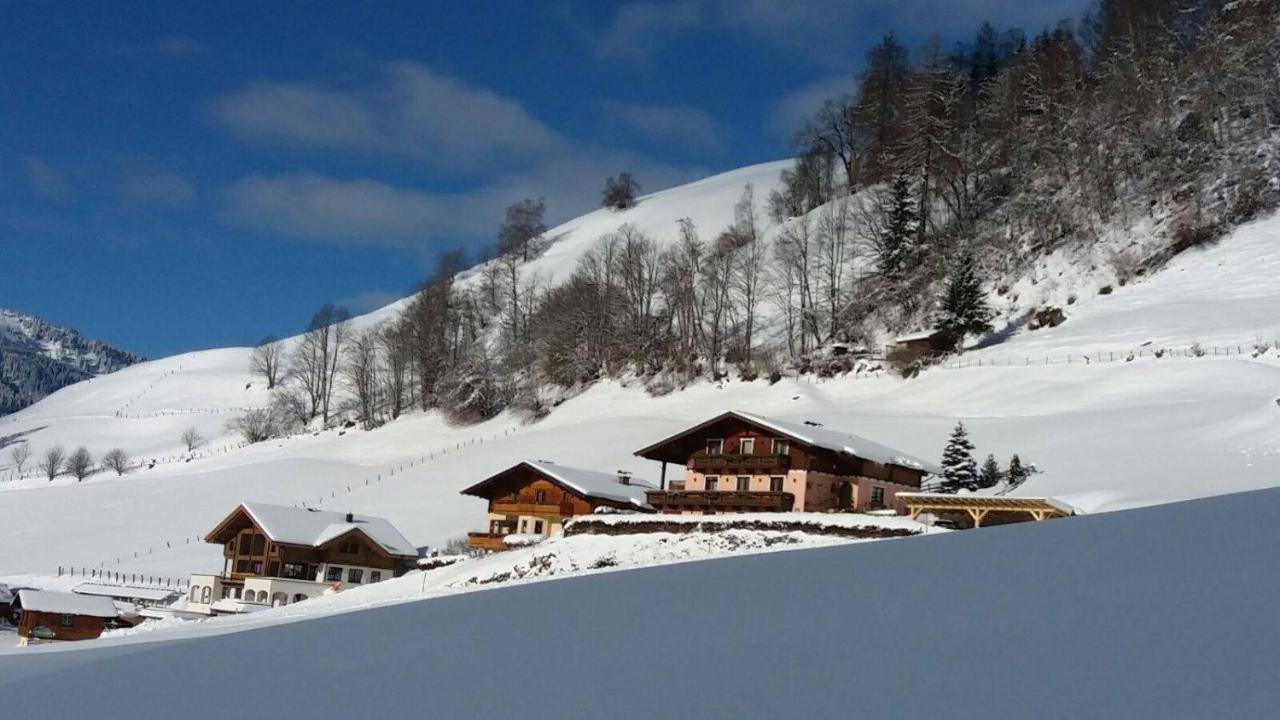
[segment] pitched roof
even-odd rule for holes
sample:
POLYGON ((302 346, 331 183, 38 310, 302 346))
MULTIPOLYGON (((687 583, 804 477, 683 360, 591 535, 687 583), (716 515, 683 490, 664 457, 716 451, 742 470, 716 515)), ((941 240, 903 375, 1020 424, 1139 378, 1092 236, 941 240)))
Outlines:
POLYGON ((639 508, 647 508, 645 490, 656 489, 655 485, 633 477, 628 485, 621 484, 616 474, 562 466, 551 462, 538 460, 539 461, 525 461, 492 476, 462 491, 463 494, 477 495, 482 488, 503 475, 522 466, 526 466, 583 497, 591 497, 629 504, 639 508))
POLYGON ((245 503, 240 506, 274 543, 318 547, 338 537, 354 530, 362 533, 389 554, 395 556, 417 557, 417 549, 385 518, 352 514, 350 523, 346 513, 285 506, 262 503, 245 503))
POLYGON ((783 420, 736 410, 730 410, 684 431, 637 451, 637 455, 643 456, 671 442, 718 421, 732 417, 769 430, 809 446, 817 447, 887 465, 892 465, 921 471, 931 474, 942 474, 943 470, 935 464, 858 435, 814 425, 783 420))
POLYGON ((18 601, 24 611, 79 615, 106 618, 116 618, 119 614, 114 602, 108 597, 87 596, 70 593, 23 589, 18 592, 18 601))
POLYGON ((71 589, 74 594, 108 597, 115 597, 135 599, 150 601, 164 601, 177 596, 178 592, 172 589, 158 588, 143 588, 93 583, 82 583, 71 589))

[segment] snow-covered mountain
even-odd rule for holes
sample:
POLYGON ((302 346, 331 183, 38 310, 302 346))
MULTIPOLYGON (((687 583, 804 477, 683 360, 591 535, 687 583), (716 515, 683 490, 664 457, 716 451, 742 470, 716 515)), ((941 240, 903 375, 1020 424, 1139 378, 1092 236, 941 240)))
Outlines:
MULTIPOLYGON (((1018 555, 1018 611, 1074 597, 1078 621, 1114 616, 1117 628, 1134 627, 1111 613, 1117 592, 1061 593, 1089 582, 1122 585, 1141 575, 1153 598, 1170 598, 1164 584, 1183 581, 1185 558, 1226 556, 1240 547, 1267 547, 1268 538, 1248 539, 1248 527, 1269 527, 1232 514, 1275 504, 1272 495, 1131 513, 1113 511, 1274 487, 1280 474, 1280 348, 1280 261, 1275 252, 1280 216, 1269 216, 1241 227, 1217 243, 1188 249, 1155 273, 1100 291, 1104 282, 1062 255, 1047 260, 996 305, 1008 319, 1019 314, 1018 303, 1062 302, 1065 324, 1033 331, 1013 321, 984 345, 908 380, 887 372, 700 382, 658 398, 632 377, 602 380, 570 397, 535 424, 507 412, 475 425, 451 425, 437 412, 412 411, 372 431, 337 427, 245 446, 227 420, 272 400, 261 378, 249 373, 249 347, 203 351, 145 362, 64 389, 0 421, 0 548, 0 583, 66 588, 81 580, 56 576, 66 566, 177 578, 221 568, 221 548, 201 542, 202 536, 241 501, 299 504, 387 517, 417 546, 438 546, 486 523, 485 503, 458 491, 499 470, 531 457, 655 479, 659 467, 632 454, 636 449, 723 410, 739 409, 851 431, 924 458, 938 458, 956 420, 964 420, 980 459, 989 453, 1004 463, 1014 452, 1040 469, 1016 493, 1057 497, 1096 517, 977 532, 735 560, 720 569, 679 568, 637 572, 632 606, 600 603, 599 580, 555 583, 557 590, 502 590, 446 599, 500 574, 530 582, 536 553, 556 552, 556 576, 768 550, 763 544, 727 548, 655 541, 630 547, 624 563, 618 544, 581 548, 582 540, 514 551, 464 568, 441 569, 241 618, 180 626, 142 626, 135 636, 81 644, 70 655, 119 642, 170 641, 148 658, 174 658, 172 667, 190 666, 187 654, 216 641, 229 658, 270 646, 287 654, 277 624, 302 620, 289 633, 386 638, 381 618, 396 615, 399 629, 446 610, 463 626, 525 606, 513 592, 555 593, 536 605, 568 618, 588 607, 643 614, 654 598, 672 595, 671 607, 688 607, 684 587, 710 588, 713 603, 738 595, 775 603, 755 587, 694 583, 723 571, 783 590, 833 577, 849 586, 810 591, 846 597, 874 591, 864 608, 835 607, 845 616, 883 612, 905 597, 923 604, 875 626, 899 631, 936 608, 937 588, 961 589, 968 615, 998 624, 1010 617, 983 588, 1009 589, 1006 577, 971 578, 1018 555), (28 464, 19 474, 8 448, 27 443, 37 458, 47 446, 85 447, 96 457, 117 447, 142 464, 126 474, 46 480, 28 464), (333 618, 336 613, 427 599, 431 602, 333 618), (203 438, 193 454, 181 440, 189 427, 203 438), (1160 545, 1174 523, 1178 544, 1160 545)), ((557 241, 529 266, 549 281, 563 277, 600 235, 623 222, 635 222, 662 244, 670 241, 677 220, 690 215, 709 228, 726 223, 746 181, 763 190, 783 165, 749 168, 648 196, 626 213, 594 212, 551 231, 557 241)), ((1220 564, 1192 561, 1202 589, 1217 587, 1220 564)), ((357 329, 395 318, 405 305, 399 302, 356 320, 357 329)), ((867 654, 936 655, 884 640, 867 654)), ((1203 594, 1188 613, 1225 620, 1227 614, 1208 612, 1221 599, 1203 594)), ((603 641, 571 644, 573 653, 618 650, 603 641)), ((324 677, 329 656, 321 652, 304 671, 324 677)), ((659 631, 625 623, 638 641, 659 631)), ((725 657, 751 657, 726 647, 708 646, 725 657)), ((24 662, 8 659, 4 672, 26 672, 24 662)), ((481 268, 466 273, 459 284, 481 282, 481 268)), ((1064 642, 1080 627, 1058 623, 1064 642)), ((31 665, 33 672, 67 672, 63 667, 31 665)), ((1111 627, 1095 629, 1088 637, 1113 637, 1111 627)), ((430 659, 413 656, 415 676, 430 659)), ((797 549, 836 543, 796 542, 797 549)))
POLYGON ((30 405, 62 387, 99 375, 107 374, 142 361, 140 356, 113 347, 101 341, 87 338, 72 329, 55 325, 34 316, 0 307, 0 416, 30 405))

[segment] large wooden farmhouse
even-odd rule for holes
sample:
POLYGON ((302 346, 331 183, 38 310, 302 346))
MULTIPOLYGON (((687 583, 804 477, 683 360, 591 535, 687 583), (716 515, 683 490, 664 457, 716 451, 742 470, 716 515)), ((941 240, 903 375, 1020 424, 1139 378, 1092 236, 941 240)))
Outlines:
POLYGON ((416 548, 389 522, 382 518, 257 503, 241 504, 204 538, 208 542, 223 545, 224 567, 221 574, 192 574, 187 608, 209 614, 251 612, 273 606, 285 605, 315 597, 328 590, 374 583, 399 575, 412 568, 417 558, 416 548))
POLYGON ((19 591, 13 601, 19 637, 19 644, 23 646, 43 642, 93 639, 99 637, 108 624, 119 616, 116 605, 110 598, 78 595, 70 593, 24 589, 19 591))
POLYGON ((545 537, 559 531, 568 518, 594 512, 597 508, 604 507, 635 511, 650 511, 645 502, 645 492, 654 486, 624 475, 612 474, 567 467, 544 461, 526 461, 498 473, 462 491, 466 494, 487 500, 489 504, 487 532, 469 533, 471 547, 487 550, 505 550, 512 535, 545 537))
POLYGON ((920 489, 922 477, 943 472, 938 466, 862 437, 810 422, 794 423, 739 411, 729 411, 638 451, 636 455, 663 463, 661 489, 647 493, 648 503, 659 512, 712 514, 722 512, 796 511, 902 509, 896 493, 920 489), (668 462, 685 467, 684 475, 665 487, 668 462))

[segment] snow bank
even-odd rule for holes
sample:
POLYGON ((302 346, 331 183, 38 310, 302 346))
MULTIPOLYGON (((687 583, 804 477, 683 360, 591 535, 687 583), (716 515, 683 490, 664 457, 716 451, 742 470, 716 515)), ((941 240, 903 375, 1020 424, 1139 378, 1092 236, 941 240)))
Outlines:
POLYGON ((514 707, 526 718, 601 717, 618 718, 912 717, 995 718, 1270 717, 1280 697, 1273 675, 1280 653, 1272 627, 1280 574, 1271 551, 1280 541, 1280 490, 1137 510, 896 541, 769 554, 593 576, 417 602, 237 633, 142 644, 82 643, 80 648, 43 647, 0 657, 0 696, 13 716, 133 719, 140 713, 193 719, 225 717, 227 688, 235 688, 235 702, 262 717, 409 717, 429 710, 438 717, 509 718, 514 707), (514 682, 495 667, 534 658, 553 671, 556 682, 514 682), (353 692, 355 670, 394 692, 353 692), (272 667, 274 683, 260 683, 262 667, 272 667), (92 692, 48 692, 54 686, 92 692))

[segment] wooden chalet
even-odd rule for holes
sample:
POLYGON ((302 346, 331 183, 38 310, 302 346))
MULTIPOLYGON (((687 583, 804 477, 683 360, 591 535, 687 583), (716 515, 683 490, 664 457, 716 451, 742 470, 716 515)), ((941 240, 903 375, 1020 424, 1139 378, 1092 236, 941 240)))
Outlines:
POLYGON ((241 504, 204 538, 206 542, 223 545, 224 567, 220 575, 200 574, 192 575, 187 603, 188 609, 209 614, 251 612, 268 607, 290 604, 318 596, 328 590, 373 583, 400 575, 412 568, 417 559, 417 549, 384 518, 259 503, 241 504))
POLYGON ((867 510, 890 508, 901 510, 896 494, 920 488, 924 476, 943 472, 933 464, 859 436, 827 428, 816 422, 793 422, 731 410, 638 451, 636 455, 663 463, 661 487, 647 494, 648 503, 659 512, 710 514, 724 512, 867 510), (683 476, 666 486, 667 464, 679 464, 685 468, 683 476))
POLYGON ((645 501, 645 492, 654 486, 624 474, 612 474, 567 467, 544 461, 525 461, 498 473, 466 489, 462 493, 489 501, 487 531, 469 533, 471 547, 486 550, 505 550, 516 535, 531 539, 549 536, 560 531, 565 521, 574 516, 592 513, 603 507, 628 511, 651 512, 645 501))
POLYGON ((115 604, 110 598, 85 596, 69 593, 21 589, 13 600, 13 611, 16 618, 20 645, 59 641, 70 641, 92 639, 99 637, 105 628, 120 616, 115 604))

